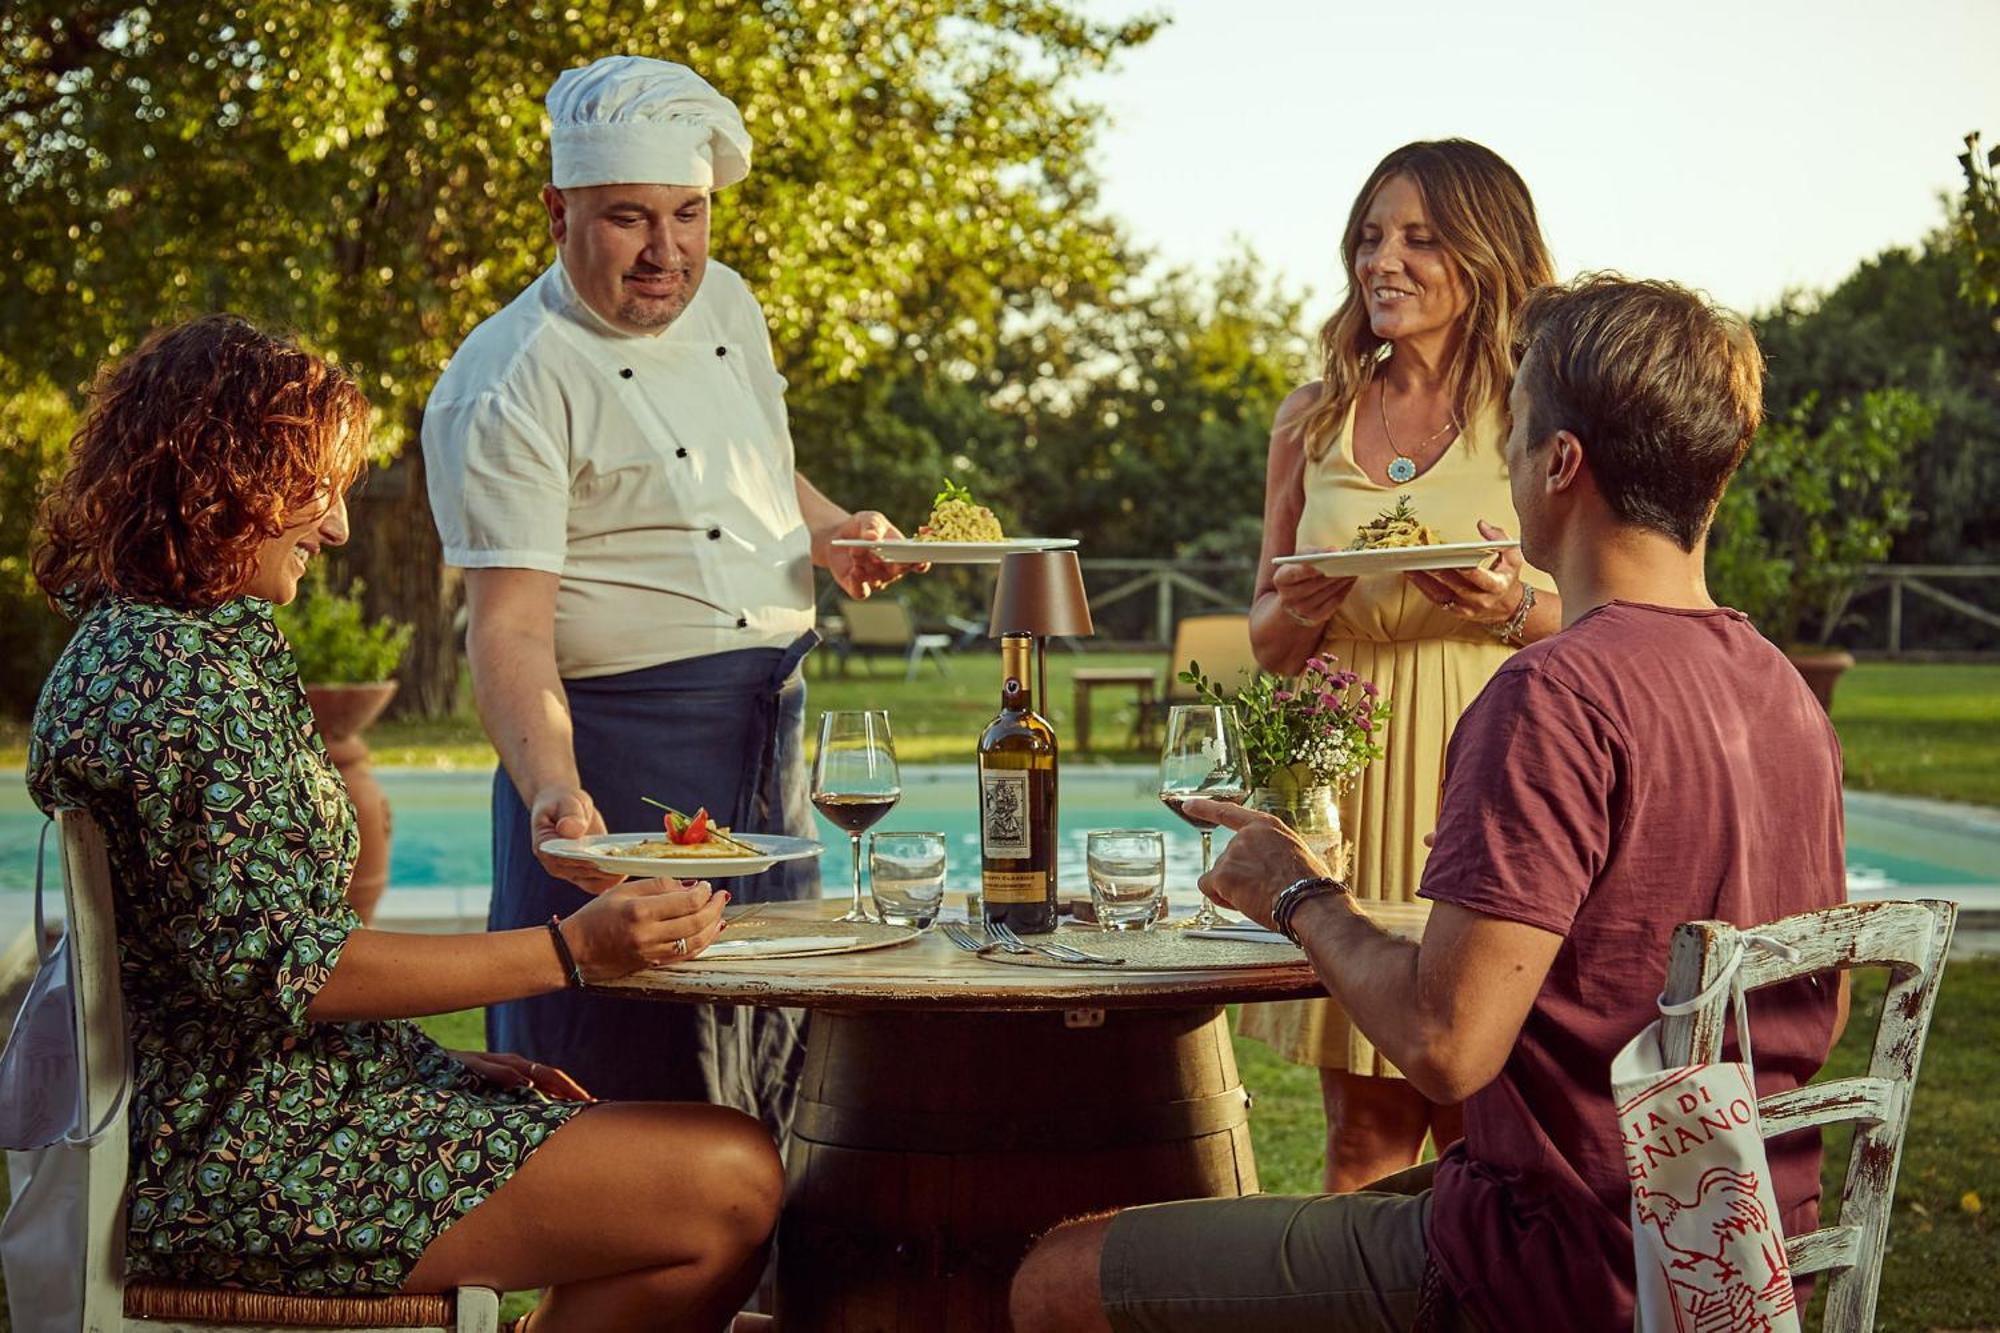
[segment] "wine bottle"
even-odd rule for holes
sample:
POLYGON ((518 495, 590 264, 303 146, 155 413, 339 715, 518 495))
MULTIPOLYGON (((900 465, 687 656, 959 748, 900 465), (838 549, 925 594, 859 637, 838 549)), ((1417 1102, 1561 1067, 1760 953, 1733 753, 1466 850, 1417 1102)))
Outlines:
POLYGON ((1057 744, 1054 729, 1033 707, 1030 667, 1031 634, 1006 634, 1002 640, 1003 686, 1000 712, 986 728, 977 748, 982 854, 982 891, 985 917, 1023 933, 1047 933, 1056 926, 1057 744))

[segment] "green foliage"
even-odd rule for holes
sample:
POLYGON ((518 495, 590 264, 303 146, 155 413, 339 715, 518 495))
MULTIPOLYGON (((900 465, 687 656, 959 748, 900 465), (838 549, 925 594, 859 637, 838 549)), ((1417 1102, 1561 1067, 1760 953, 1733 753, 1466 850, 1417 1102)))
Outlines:
POLYGON ((1981 155, 1979 133, 1966 135, 1966 151, 1958 158, 1966 183, 1965 194, 1953 222, 1964 266, 1961 290, 1967 299, 1979 307, 1990 311, 2000 307, 2000 185, 1996 185, 1995 168, 2000 165, 2000 144, 1981 155))
POLYGON ((1867 392, 1857 405, 1842 407, 1816 429, 1812 424, 1816 402, 1809 398, 1785 418, 1766 422, 1719 507, 1708 550, 1707 576, 1715 598, 1748 614, 1766 636, 1785 647, 1801 643, 1810 631, 1823 644, 1834 630, 1865 565, 1885 559, 1894 536, 1911 521, 1908 462, 1929 436, 1937 416, 1931 404, 1906 390, 1867 392))
POLYGON ((362 596, 366 587, 357 579, 342 594, 329 587, 323 566, 314 566, 300 585, 297 598, 289 605, 276 607, 273 614, 298 663, 301 679, 308 684, 352 684, 385 681, 394 674, 411 640, 413 628, 385 617, 369 622, 364 615, 362 596))
POLYGON ((1817 298, 1793 294, 1753 321, 1768 362, 1766 417, 1778 421, 1805 405, 1812 426, 1819 429, 1837 409, 1874 389, 1903 388, 1924 396, 1937 410, 1937 421, 1923 448, 1912 457, 1908 481, 1916 520, 1893 543, 1889 558, 1906 563, 1955 563, 2000 560, 2000 509, 1991 500, 2000 490, 2000 346, 1992 308, 1965 299, 1966 247, 1959 229, 1947 227, 1914 248, 1893 247, 1863 262, 1833 290, 1817 298))
POLYGON ((1355 672, 1339 669, 1334 659, 1318 655, 1308 658, 1298 677, 1291 682, 1261 671, 1233 690, 1205 676, 1198 663, 1191 661, 1178 679, 1193 686, 1203 703, 1236 708, 1253 786, 1294 794, 1308 787, 1329 784, 1344 790, 1367 764, 1383 756, 1379 732, 1390 716, 1390 706, 1373 682, 1361 680, 1355 672))
POLYGON ((57 477, 67 439, 76 424, 67 396, 45 376, 31 372, 12 360, 0 355, 0 644, 6 644, 5 670, 0 672, 0 711, 19 714, 32 705, 43 678, 68 635, 67 623, 49 608, 33 580, 30 565, 39 496, 57 477))

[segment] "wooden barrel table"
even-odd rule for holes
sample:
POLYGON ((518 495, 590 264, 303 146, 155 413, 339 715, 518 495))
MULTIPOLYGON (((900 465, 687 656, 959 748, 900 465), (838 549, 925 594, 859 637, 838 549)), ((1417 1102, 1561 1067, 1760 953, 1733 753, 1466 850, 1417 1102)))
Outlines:
MULTIPOLYGON (((1000 966, 958 950, 935 932, 896 948, 819 957, 729 961, 692 960, 613 983, 621 991, 661 999, 810 1007, 805 1065, 787 1158, 787 1195, 778 1237, 777 1317, 785 1333, 1005 1331, 1007 1284, 1032 1239, 1064 1219, 1138 1203, 1246 1194, 1258 1189, 1248 1114, 1222 1005, 1229 1002, 1307 997, 1323 993, 1304 959, 1266 967, 1174 972, 1000 966)), ((804 903, 756 910, 826 921, 840 904, 804 903)), ((1385 925, 1414 934, 1421 929, 1422 910, 1394 904, 1385 925)))

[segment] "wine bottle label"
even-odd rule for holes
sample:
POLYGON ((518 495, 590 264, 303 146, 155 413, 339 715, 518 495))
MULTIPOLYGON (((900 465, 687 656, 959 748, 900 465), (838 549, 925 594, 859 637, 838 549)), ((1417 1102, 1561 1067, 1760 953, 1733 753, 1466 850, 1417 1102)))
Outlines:
POLYGON ((1024 771, 988 771, 981 773, 981 809, 982 853, 987 858, 1026 858, 1032 853, 1029 814, 1029 774, 1024 771))
POLYGON ((986 870, 982 875, 982 892, 985 903, 1026 903, 1039 904, 1047 901, 1048 876, 1043 871, 1018 872, 986 870))

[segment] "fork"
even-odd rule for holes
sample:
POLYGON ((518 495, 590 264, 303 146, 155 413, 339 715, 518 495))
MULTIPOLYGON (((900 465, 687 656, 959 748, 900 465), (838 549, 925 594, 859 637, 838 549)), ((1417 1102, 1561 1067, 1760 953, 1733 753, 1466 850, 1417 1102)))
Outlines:
POLYGON ((989 922, 989 930, 1000 947, 1016 953, 1038 952, 1058 962, 1087 963, 1105 965, 1123 965, 1125 959, 1090 953, 1059 943, 1031 943, 1022 939, 1009 927, 1002 922, 989 922))
POLYGON ((938 926, 951 943, 963 950, 976 954, 982 953, 985 947, 974 936, 969 927, 955 922, 941 922, 938 926))

